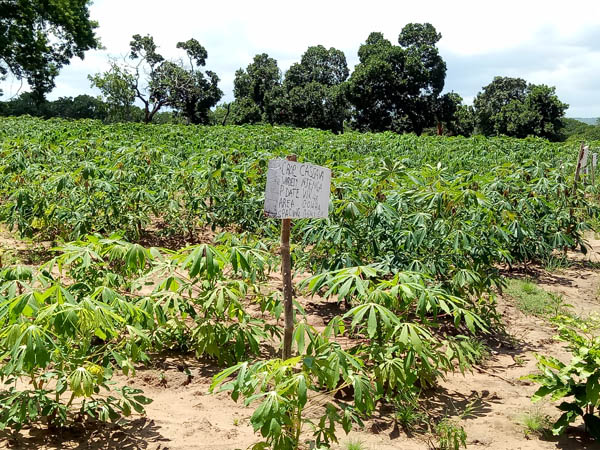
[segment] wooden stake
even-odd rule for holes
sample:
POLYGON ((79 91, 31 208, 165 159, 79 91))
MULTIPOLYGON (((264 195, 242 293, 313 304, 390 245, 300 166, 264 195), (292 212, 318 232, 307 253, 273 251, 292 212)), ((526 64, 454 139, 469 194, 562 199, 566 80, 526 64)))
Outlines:
POLYGON ((577 161, 577 164, 574 178, 573 193, 574 197, 576 195, 577 183, 578 182, 580 177, 581 163, 583 157, 585 145, 586 144, 582 141, 577 161))
MULTIPOLYGON (((284 306, 284 320, 285 318, 282 359, 287 361, 291 356, 291 349, 294 326, 293 311, 293 295, 291 271, 290 242, 290 237, 291 219, 282 219, 281 238, 281 247, 283 288, 284 306)), ((293 161, 297 161, 296 155, 289 155, 286 160, 293 161)))

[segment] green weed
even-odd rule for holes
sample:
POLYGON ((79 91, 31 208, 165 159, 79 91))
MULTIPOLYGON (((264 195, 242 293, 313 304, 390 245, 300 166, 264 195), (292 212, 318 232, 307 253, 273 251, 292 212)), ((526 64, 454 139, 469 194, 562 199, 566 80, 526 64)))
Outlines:
POLYGON ((532 436, 541 437, 548 433, 552 425, 549 416, 543 413, 540 408, 533 408, 518 416, 517 423, 523 427, 524 434, 528 437, 532 436))
POLYGON ((434 430, 438 443, 437 448, 440 450, 458 450, 463 447, 466 448, 466 443, 467 435, 463 427, 455 421, 448 418, 444 418, 436 425, 434 430))
POLYGON ((526 360, 523 358, 518 356, 514 356, 513 361, 514 359, 514 362, 517 366, 522 367, 526 364, 526 360))
POLYGON ((398 402, 395 406, 394 417, 398 424, 405 430, 409 431, 414 430, 417 426, 426 422, 427 418, 426 414, 420 410, 416 399, 408 402, 398 402))
POLYGON ((568 315, 572 305, 568 304, 561 295, 550 293, 542 289, 530 280, 509 280, 505 293, 516 300, 516 305, 523 313, 540 317, 555 317, 559 315, 568 315))
POLYGON ((365 444, 362 441, 358 440, 349 440, 345 445, 345 449, 348 450, 366 450, 365 444))
POLYGON ((544 262, 545 271, 552 272, 563 270, 568 268, 572 266, 572 262, 567 258, 567 256, 562 253, 560 255, 554 254, 550 255, 544 262))

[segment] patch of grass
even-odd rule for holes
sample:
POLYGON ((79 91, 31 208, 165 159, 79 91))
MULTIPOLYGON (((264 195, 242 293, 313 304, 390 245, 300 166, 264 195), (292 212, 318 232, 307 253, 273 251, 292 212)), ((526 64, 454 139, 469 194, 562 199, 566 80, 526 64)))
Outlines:
POLYGON ((541 317, 555 317, 559 315, 569 315, 569 310, 573 306, 566 303, 561 295, 550 293, 537 286, 533 281, 513 279, 508 281, 507 287, 505 293, 516 300, 517 307, 524 313, 541 317))
POLYGON ((412 400, 410 401, 402 402, 398 401, 394 406, 394 417, 396 421, 404 430, 409 431, 415 430, 416 427, 427 422, 427 415, 420 409, 417 400, 412 400))
POLYGON ((362 441, 358 440, 349 440, 345 445, 345 450, 366 450, 365 444, 362 441))
POLYGON ((550 433, 552 422, 548 415, 544 414, 539 408, 533 408, 523 413, 517 417, 517 423, 523 427, 523 430, 526 437, 542 437, 550 433))
POLYGON ((567 258, 567 256, 561 253, 562 254, 554 254, 547 258, 544 262, 545 269, 549 272, 553 272, 563 270, 569 268, 573 265, 572 261, 567 258))

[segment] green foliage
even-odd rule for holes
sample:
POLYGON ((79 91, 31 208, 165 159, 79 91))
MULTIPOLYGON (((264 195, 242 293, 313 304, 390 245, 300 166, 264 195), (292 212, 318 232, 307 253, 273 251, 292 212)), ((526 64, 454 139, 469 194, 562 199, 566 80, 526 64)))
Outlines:
POLYGON ((327 49, 320 45, 309 47, 302 56, 301 61, 292 65, 286 73, 283 88, 285 95, 285 121, 295 126, 302 127, 311 127, 334 131, 338 133, 343 131, 343 124, 345 119, 349 114, 349 106, 346 97, 347 84, 345 82, 348 77, 349 73, 345 56, 343 52, 334 48, 327 49))
POLYGON ((200 357, 211 358, 222 364, 233 364, 259 354, 262 340, 280 338, 280 329, 268 323, 266 315, 279 316, 281 308, 278 298, 265 292, 266 274, 272 270, 273 258, 262 246, 222 236, 222 244, 190 246, 175 253, 125 242, 117 234, 106 238, 90 234, 84 239, 55 248, 56 256, 41 266, 38 271, 19 266, 4 269, 0 274, 0 351, 3 361, 0 378, 7 384, 26 379, 28 388, 19 388, 16 384, 0 396, 0 427, 19 428, 46 418, 51 425, 64 425, 75 417, 87 416, 112 421, 135 412, 143 413, 143 406, 151 401, 135 389, 110 387, 112 375, 116 370, 134 376, 136 364, 150 362, 146 352, 173 349, 185 352, 193 351, 200 357), (264 318, 256 318, 247 311, 246 297, 261 309, 264 318))
POLYGON ((89 0, 72 0, 57 2, 51 2, 39 0, 14 0, 0 5, 0 81, 9 71, 18 79, 26 79, 39 102, 54 86, 54 80, 63 66, 68 65, 72 57, 76 56, 83 59, 85 51, 100 48, 100 42, 94 32, 97 23, 89 19, 89 0))
POLYGON ((260 431, 265 440, 263 445, 275 448, 298 448, 304 425, 311 426, 317 447, 336 442, 335 427, 339 423, 347 434, 352 423, 371 413, 377 401, 393 401, 403 405, 406 398, 413 399, 419 390, 435 383, 436 378, 448 371, 467 369, 473 362, 476 351, 463 336, 442 339, 430 331, 436 327, 436 313, 443 311, 453 317, 454 327, 467 333, 485 330, 484 322, 477 314, 462 308, 464 301, 428 286, 415 274, 398 274, 391 280, 377 279, 378 271, 366 266, 318 275, 303 282, 313 293, 327 287, 326 295, 350 296, 357 305, 341 317, 334 317, 321 334, 301 321, 296 326, 292 339, 300 355, 287 361, 275 360, 263 361, 252 364, 243 363, 215 375, 211 390, 222 384, 224 390, 230 390, 233 400, 244 397, 247 404, 262 399, 251 420, 255 429, 260 431), (352 387, 352 404, 341 407, 329 403, 317 402, 320 418, 316 420, 304 414, 307 399, 321 399, 319 393, 325 391, 331 394, 342 390, 352 387), (343 336, 354 337, 348 349, 342 349, 336 341, 343 336), (413 319, 420 315, 422 326, 413 319), (304 390, 313 391, 313 395, 306 394, 304 390))
POLYGON ((590 124, 582 122, 576 119, 568 118, 564 118, 562 119, 564 126, 561 132, 566 140, 578 144, 582 141, 596 141, 600 140, 600 124, 590 124))
POLYGON ((428 420, 427 414, 422 410, 418 403, 418 400, 415 396, 408 396, 400 397, 392 402, 394 406, 394 420, 407 432, 414 431, 418 426, 426 424, 428 420))
POLYGON ((438 442, 438 448, 441 450, 460 450, 460 448, 467 448, 466 442, 467 436, 463 427, 450 419, 444 417, 435 427, 434 433, 435 432, 438 442))
POLYGON ((263 53, 255 56, 253 62, 247 66, 246 70, 240 69, 236 72, 234 82, 234 91, 235 101, 232 105, 233 111, 231 122, 237 124, 265 122, 272 123, 278 119, 273 116, 273 105, 271 104, 274 90, 281 85, 281 73, 276 60, 263 53))
POLYGON ((230 390, 232 398, 237 401, 241 397, 245 398, 245 405, 260 401, 250 420, 255 431, 259 431, 266 441, 253 445, 253 449, 274 448, 285 450, 298 448, 304 427, 309 426, 313 433, 314 445, 318 448, 338 442, 335 432, 336 425, 341 425, 347 434, 354 422, 362 423, 356 412, 370 413, 374 406, 372 385, 361 369, 362 363, 335 344, 328 342, 321 337, 313 334, 308 350, 313 354, 291 358, 286 361, 278 359, 264 361, 252 364, 242 363, 225 370, 215 376, 210 388, 211 392, 221 385, 221 390, 230 390), (354 388, 354 404, 350 405, 319 401, 317 396, 325 391, 331 393, 348 387, 354 388), (318 411, 317 419, 308 418, 303 412, 310 408, 318 411), (236 375, 231 381, 225 382, 231 375, 236 375))
POLYGON ((337 136, 327 132, 268 127, 199 127, 169 126, 146 128, 132 123, 105 127, 97 122, 46 121, 3 118, 0 139, 6 154, 0 179, 0 194, 5 200, 0 208, 0 219, 27 236, 42 235, 72 240, 91 232, 111 233, 124 230, 128 239, 137 239, 151 222, 165 223, 160 233, 190 236, 199 228, 233 227, 276 238, 273 221, 264 220, 261 213, 267 161, 289 149, 303 158, 332 167, 334 174, 330 218, 322 221, 297 221, 293 231, 299 242, 312 248, 311 253, 298 252, 298 263, 319 271, 384 261, 389 267, 423 271, 459 288, 461 284, 482 288, 491 283, 496 273, 493 263, 526 262, 536 258, 546 259, 553 249, 581 246, 586 218, 596 214, 589 196, 583 196, 584 184, 576 197, 571 195, 571 178, 563 175, 573 170, 576 150, 568 146, 533 140, 443 138, 347 133, 337 136))
POLYGON ((102 74, 99 73, 88 77, 93 86, 97 87, 102 93, 104 100, 108 107, 107 115, 110 121, 129 121, 134 114, 135 108, 133 104, 136 98, 137 94, 135 90, 135 85, 138 81, 133 73, 129 73, 125 67, 121 67, 117 62, 111 61, 109 70, 102 74))
POLYGON ((523 427, 524 432, 527 437, 531 436, 542 437, 548 433, 552 425, 551 419, 538 408, 533 408, 521 414, 517 418, 518 423, 523 427))
POLYGON ((541 385, 531 399, 535 402, 548 396, 553 401, 562 401, 557 407, 563 413, 552 427, 552 434, 557 435, 562 434, 570 424, 579 418, 583 419, 586 430, 594 439, 600 439, 600 419, 597 413, 597 409, 600 404, 600 338, 597 334, 600 323, 595 317, 585 320, 563 317, 554 318, 554 322, 559 328, 558 340, 566 343, 573 356, 571 362, 566 364, 550 356, 536 355, 538 362, 537 366, 540 372, 526 377, 541 385))
POLYGON ((109 116, 116 121, 129 120, 134 110, 133 102, 137 99, 143 103, 143 122, 150 123, 161 108, 168 106, 176 110, 191 124, 208 123, 209 110, 222 98, 222 92, 218 87, 219 78, 214 72, 208 71, 204 74, 198 69, 206 64, 207 51, 196 39, 178 43, 177 48, 183 49, 187 54, 190 66, 186 67, 183 63, 176 63, 166 60, 157 51, 157 47, 151 35, 143 36, 135 34, 130 43, 129 59, 133 61, 133 65, 112 61, 108 71, 88 77, 93 85, 101 91, 109 108, 109 116))
POLYGON ((544 85, 527 84, 525 80, 517 78, 501 77, 495 77, 493 81, 478 94, 474 101, 474 105, 480 131, 486 135, 504 135, 524 138, 531 135, 545 138, 555 141, 561 139, 562 119, 568 106, 560 101, 555 93, 555 88, 544 85))
POLYGON ((239 124, 263 122, 293 125, 299 127, 310 127, 341 132, 349 107, 347 103, 345 81, 349 73, 344 53, 334 48, 327 49, 320 45, 311 47, 303 54, 300 62, 293 64, 286 73, 283 83, 277 61, 265 54, 256 55, 252 63, 247 66, 246 70, 239 69, 234 80, 234 94, 236 99, 231 105, 231 123, 239 124))
POLYGON ((345 450, 365 450, 365 446, 363 442, 359 440, 349 440, 345 445, 345 450))
MULTIPOLYGON (((72 414, 114 421, 135 411, 141 413, 151 400, 143 396, 141 391, 127 387, 111 389, 110 381, 115 369, 127 374, 134 374, 134 363, 147 360, 145 351, 149 344, 149 339, 141 327, 139 319, 144 313, 137 305, 125 303, 124 297, 107 287, 92 288, 89 284, 83 289, 79 283, 66 284, 62 277, 55 277, 46 269, 34 274, 31 270, 21 270, 17 267, 3 270, 0 274, 0 321, 1 325, 0 342, 3 364, 0 370, 0 377, 5 384, 15 384, 0 395, 0 428, 12 428, 18 430, 25 425, 47 419, 49 425, 63 425, 72 419, 72 414), (26 380, 26 388, 17 388, 16 380, 26 380), (109 393, 118 393, 117 398, 109 393)), ((86 265, 97 254, 89 252, 76 257, 84 259, 79 264, 86 265)), ((99 280, 90 279, 88 284, 99 280)), ((76 276, 76 270, 70 275, 76 276)))
MULTIPOLYGON (((410 409, 422 391, 453 370, 466 371, 482 357, 481 335, 500 325, 493 294, 504 285, 497 266, 546 260, 558 249, 581 247, 587 219, 596 215, 592 188, 581 183, 575 193, 570 180, 577 149, 539 139, 417 137, 413 135, 334 133, 267 126, 190 127, 131 124, 104 126, 95 121, 73 121, 0 118, 0 143, 4 157, 0 170, 0 219, 25 235, 75 241, 60 246, 41 274, 60 274, 61 283, 53 291, 60 309, 71 297, 79 304, 94 306, 94 315, 86 311, 86 324, 112 322, 85 335, 106 351, 100 362, 84 354, 65 372, 66 388, 86 398, 91 383, 102 384, 87 367, 132 371, 135 360, 143 362, 148 351, 173 350, 212 359, 225 368, 214 383, 257 407, 251 421, 266 445, 293 449, 307 439, 324 447, 336 441, 340 427, 346 431, 381 403, 393 405, 409 426, 418 410, 410 409), (318 332, 304 321, 299 307, 292 340, 297 356, 291 360, 261 359, 280 343, 281 294, 270 286, 268 274, 278 269, 277 244, 280 235, 276 221, 262 217, 267 160, 291 152, 334 170, 328 219, 294 221, 293 269, 313 273, 298 289, 342 304, 343 311, 318 332), (177 250, 146 248, 139 242, 149 237, 174 236, 192 242, 200 228, 216 232, 213 239, 177 250)), ((40 290, 36 274, 18 268, 6 273, 6 301, 40 290)), ((33 362, 46 368, 48 337, 35 328, 30 340, 33 362)), ((201 45, 184 43, 196 65, 205 58, 201 45)), ((75 339, 78 332, 68 313, 61 322, 75 339)), ((67 413, 75 404, 53 400, 67 413)))
POLYGON ((531 281, 513 279, 509 281, 505 292, 517 301, 517 306, 523 313, 544 317, 555 317, 561 315, 567 314, 571 305, 565 303, 561 295, 550 293, 540 288, 531 281))
POLYGON ((392 45, 381 33, 371 33, 358 52, 360 62, 355 68, 349 80, 349 99, 355 109, 353 119, 357 129, 365 131, 383 131, 390 130, 398 132, 412 131, 420 135, 424 128, 434 124, 434 115, 433 108, 444 86, 446 66, 436 46, 441 36, 430 23, 423 24, 409 24, 404 27, 398 38, 399 46, 392 45))

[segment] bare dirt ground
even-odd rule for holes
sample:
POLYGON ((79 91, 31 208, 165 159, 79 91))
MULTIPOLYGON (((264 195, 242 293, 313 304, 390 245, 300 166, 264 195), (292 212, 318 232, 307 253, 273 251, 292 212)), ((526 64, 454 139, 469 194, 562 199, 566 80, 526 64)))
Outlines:
MULTIPOLYGON (((34 428, 17 435, 0 433, 0 448, 27 449, 138 449, 161 450, 208 449, 246 449, 258 440, 249 422, 252 409, 232 401, 226 393, 208 395, 211 378, 218 370, 214 365, 188 357, 162 355, 154 360, 152 368, 139 370, 134 379, 118 378, 118 382, 141 388, 153 401, 146 409, 146 417, 135 417, 120 424, 97 427, 76 426, 56 434, 48 434, 47 430, 34 428), (184 367, 189 369, 191 376, 186 375, 184 367)), ((427 397, 425 404, 431 415, 455 417, 465 427, 469 449, 600 449, 600 445, 589 440, 578 426, 561 438, 527 436, 519 422, 520 416, 536 408, 553 418, 557 418, 557 411, 553 404, 532 405, 530 398, 537 387, 520 378, 535 371, 535 352, 550 354, 562 360, 569 361, 569 354, 552 338, 556 331, 546 320, 524 314, 517 309, 511 299, 500 297, 498 303, 509 337, 492 344, 491 355, 481 366, 466 374, 451 374, 427 397)), ((586 256, 575 254, 569 255, 570 267, 551 272, 538 267, 533 272, 537 283, 544 289, 561 294, 577 314, 585 316, 593 312, 600 312, 600 241, 589 235, 592 251, 586 256)), ((346 449, 348 442, 362 442, 362 449, 405 449, 410 450, 431 449, 434 442, 426 433, 408 434, 397 427, 389 413, 380 410, 362 429, 355 429, 347 437, 340 431, 340 449, 346 449)), ((0 231, 0 247, 29 255, 30 246, 16 240, 4 231, 0 231)), ((302 299, 316 326, 324 322, 324 318, 311 303, 319 300, 302 299)))

